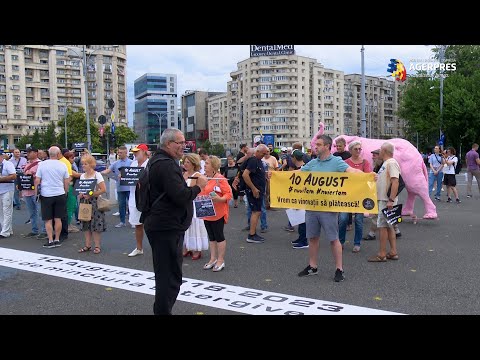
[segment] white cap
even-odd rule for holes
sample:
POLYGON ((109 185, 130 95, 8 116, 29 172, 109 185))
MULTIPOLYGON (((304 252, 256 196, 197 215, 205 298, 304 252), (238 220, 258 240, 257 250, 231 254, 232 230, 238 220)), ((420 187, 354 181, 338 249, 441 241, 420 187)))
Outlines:
POLYGON ((282 152, 286 152, 287 150, 287 148, 286 147, 282 147, 281 150, 282 152))

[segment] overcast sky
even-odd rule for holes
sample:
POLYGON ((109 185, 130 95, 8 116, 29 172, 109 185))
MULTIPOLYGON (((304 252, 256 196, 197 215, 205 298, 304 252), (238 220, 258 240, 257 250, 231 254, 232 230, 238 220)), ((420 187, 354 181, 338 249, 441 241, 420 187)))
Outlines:
MULTIPOLYGON (((226 91, 226 86, 230 78, 230 72, 237 70, 237 63, 246 59, 250 56, 249 45, 127 45, 127 83, 128 115, 129 125, 133 124, 134 101, 133 81, 146 73, 165 73, 177 75, 178 105, 185 90, 226 91)), ((395 58, 401 60, 408 70, 410 59, 430 59, 432 55, 432 46, 416 45, 365 45, 365 75, 384 76, 391 75, 386 71, 391 58, 395 58)), ((296 45, 295 50, 297 55, 314 58, 327 68, 344 71, 346 75, 352 73, 361 73, 361 45, 296 45)))

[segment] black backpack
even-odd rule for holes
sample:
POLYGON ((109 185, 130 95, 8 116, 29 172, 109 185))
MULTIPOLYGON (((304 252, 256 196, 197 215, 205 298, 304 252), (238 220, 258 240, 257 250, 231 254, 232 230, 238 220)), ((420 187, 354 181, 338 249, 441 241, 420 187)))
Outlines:
POLYGON ((150 203, 151 199, 151 195, 149 173, 150 167, 155 163, 159 161, 164 159, 158 157, 154 157, 151 161, 149 161, 144 171, 142 171, 139 177, 135 190, 135 204, 138 211, 142 212, 142 214, 148 214, 151 210, 163 197, 166 193, 162 193, 158 198, 154 200, 152 204, 150 203))
POLYGON ((457 158, 458 160, 457 164, 455 166, 455 174, 459 174, 461 172, 462 166, 462 162, 461 158, 457 158))

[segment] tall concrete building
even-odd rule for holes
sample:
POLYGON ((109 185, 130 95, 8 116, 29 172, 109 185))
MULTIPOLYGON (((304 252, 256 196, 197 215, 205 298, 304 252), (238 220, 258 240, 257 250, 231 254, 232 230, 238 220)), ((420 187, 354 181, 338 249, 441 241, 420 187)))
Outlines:
MULTIPOLYGON (((396 115, 401 99, 402 88, 406 84, 400 82, 388 79, 384 77, 365 76, 365 102, 367 137, 371 138, 386 139, 394 137, 403 137, 404 133, 405 121, 396 115)), ((349 74, 345 76, 345 135, 361 135, 361 74, 349 74)))
POLYGON ((148 73, 135 80, 134 85, 135 102, 134 123, 134 131, 137 133, 139 141, 149 144, 158 143, 162 132, 166 129, 172 127, 178 127, 177 104, 177 76, 173 74, 148 73))
POLYGON ((219 95, 213 96, 208 99, 208 111, 209 139, 212 144, 222 144, 224 148, 228 148, 228 143, 227 138, 223 135, 228 134, 228 116, 229 112, 228 101, 228 97, 226 93, 224 93, 219 95))
POLYGON ((62 119, 67 107, 75 111, 85 107, 85 99, 88 98, 89 114, 92 120, 103 114, 110 120, 113 111, 107 105, 109 99, 114 99, 115 105, 113 110, 115 124, 127 124, 126 83, 125 79, 127 54, 125 45, 90 45, 86 47, 87 71, 85 75, 83 64, 83 45, 0 45, 0 148, 12 147, 23 135, 33 132, 37 129, 45 129, 49 122, 62 119), (87 83, 87 94, 85 94, 85 78, 87 83))
POLYGON ((225 130, 219 136, 228 149, 235 151, 241 143, 251 144, 262 136, 269 141, 273 140, 274 147, 290 146, 297 141, 307 147, 313 135, 317 132, 319 122, 324 122, 326 134, 333 135, 343 133, 344 89, 344 75, 342 71, 327 69, 315 59, 296 55, 291 51, 287 54, 281 51, 279 55, 263 56, 252 55, 249 59, 239 62, 236 70, 230 74, 231 78, 227 86, 227 98, 228 112, 225 130))
POLYGON ((182 121, 184 128, 185 139, 188 141, 194 141, 198 147, 209 138, 208 105, 208 101, 213 97, 224 94, 225 93, 220 92, 192 91, 188 90, 182 96, 181 106, 182 108, 182 121))

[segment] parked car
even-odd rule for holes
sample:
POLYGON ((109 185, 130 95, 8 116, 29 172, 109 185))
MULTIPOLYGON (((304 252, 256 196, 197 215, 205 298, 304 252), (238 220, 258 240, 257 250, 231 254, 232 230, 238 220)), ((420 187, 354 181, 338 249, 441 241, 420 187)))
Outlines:
POLYGON ((100 171, 106 170, 107 166, 106 160, 107 158, 107 154, 95 153, 90 154, 96 159, 96 164, 95 171, 101 172, 100 171))

